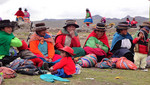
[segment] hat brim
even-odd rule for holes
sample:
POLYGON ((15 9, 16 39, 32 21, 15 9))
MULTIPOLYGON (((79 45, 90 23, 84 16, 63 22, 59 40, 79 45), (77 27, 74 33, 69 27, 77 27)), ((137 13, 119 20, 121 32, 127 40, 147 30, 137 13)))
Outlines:
MULTIPOLYGON (((99 28, 91 28, 94 30, 99 30, 99 28)), ((103 31, 107 31, 105 28, 103 31)))
POLYGON ((12 23, 6 23, 4 24, 0 24, 0 28, 6 27, 10 27, 14 28, 16 26, 12 23))
POLYGON ((129 29, 131 27, 124 27, 116 26, 116 29, 129 29))
POLYGON ((37 27, 36 26, 35 31, 43 31, 49 29, 49 27, 37 27))
POLYGON ((73 56, 77 54, 71 53, 70 53, 66 51, 62 48, 59 48, 58 50, 67 52, 68 53, 73 56))
POLYGON ((75 28, 79 28, 79 25, 75 24, 69 24, 65 26, 62 28, 66 28, 71 25, 75 26, 75 28))

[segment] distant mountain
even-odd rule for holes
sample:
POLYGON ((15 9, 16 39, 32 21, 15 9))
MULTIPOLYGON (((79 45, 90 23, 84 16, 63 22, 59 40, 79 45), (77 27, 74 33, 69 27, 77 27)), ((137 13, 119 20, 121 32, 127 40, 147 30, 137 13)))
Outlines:
MULTIPOLYGON (((41 21, 36 21, 33 23, 41 22, 45 22, 45 24, 51 28, 61 28, 65 25, 65 21, 68 19, 45 19, 41 21)), ((120 22, 122 21, 126 21, 126 17, 127 18, 131 19, 129 20, 132 21, 133 17, 132 17, 128 15, 126 16, 125 17, 121 19, 115 18, 106 18, 106 20, 107 24, 111 23, 115 23, 116 25, 120 22)), ((141 22, 148 21, 148 18, 143 17, 139 16, 136 16, 135 18, 137 22, 138 20, 138 24, 136 25, 139 25, 143 23, 141 22)), ((93 20, 93 24, 95 24, 99 22, 100 22, 100 21, 102 17, 103 16, 98 15, 94 15, 93 17, 92 15, 93 20)), ((83 19, 76 19, 78 24, 79 24, 80 27, 84 26, 83 21, 84 21, 84 17, 83 19)))

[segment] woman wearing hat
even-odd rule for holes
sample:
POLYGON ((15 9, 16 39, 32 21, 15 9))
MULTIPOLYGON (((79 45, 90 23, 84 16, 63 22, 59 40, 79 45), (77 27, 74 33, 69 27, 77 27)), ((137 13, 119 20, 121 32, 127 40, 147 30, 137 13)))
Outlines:
MULTIPOLYGON (((55 48, 57 49, 65 47, 63 46, 68 46, 72 48, 73 49, 75 54, 77 55, 75 56, 73 57, 84 56, 85 54, 85 52, 83 48, 81 48, 81 47, 78 35, 76 31, 74 30, 80 26, 78 25, 77 24, 76 20, 68 20, 67 19, 66 24, 61 31, 58 32, 56 37, 55 38, 55 48)), ((60 51, 56 50, 56 53, 59 54, 60 54, 60 51)))
POLYGON ((47 26, 46 28, 44 23, 39 23, 37 24, 36 25, 36 29, 35 27, 36 31, 35 29, 36 32, 32 34, 29 42, 30 50, 32 52, 36 55, 42 57, 46 60, 50 62, 52 61, 53 57, 55 52, 53 42, 54 42, 52 37, 50 35, 46 30, 47 30, 47 26))
POLYGON ((133 58, 134 51, 133 50, 134 46, 132 42, 133 38, 132 37, 128 32, 128 27, 129 29, 128 24, 127 22, 120 22, 116 28, 116 32, 117 31, 114 35, 112 42, 111 48, 111 52, 113 53, 112 57, 118 57, 118 58, 123 56, 132 61, 134 61, 133 58))
POLYGON ((13 32, 14 25, 11 21, 10 23, 10 20, 4 20, 0 21, 0 36, 1 34, 0 38, 0 42, 1 40, 0 45, 0 63, 1 61, 4 66, 8 64, 12 61, 18 57, 14 57, 16 56, 16 51, 11 47, 18 47, 22 46, 22 42, 17 38, 14 36, 12 32, 13 32))
POLYGON ((84 47, 84 49, 86 53, 87 54, 91 54, 91 53, 96 55, 98 60, 98 62, 100 62, 102 58, 107 57, 108 57, 107 54, 108 53, 110 48, 109 47, 108 39, 105 33, 106 29, 105 31, 105 24, 103 23, 97 23, 96 27, 92 33, 90 33, 86 40, 84 47))

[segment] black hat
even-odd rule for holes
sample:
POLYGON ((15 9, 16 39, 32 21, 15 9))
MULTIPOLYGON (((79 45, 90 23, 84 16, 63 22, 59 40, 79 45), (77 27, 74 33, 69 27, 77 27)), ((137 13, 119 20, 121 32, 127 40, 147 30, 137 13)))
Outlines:
POLYGON ((45 26, 45 23, 38 23, 36 24, 35 25, 35 31, 40 32, 38 31, 43 31, 49 28, 45 26))
POLYGON ((129 29, 129 26, 127 22, 119 22, 119 24, 115 27, 118 29, 129 29))
POLYGON ((1 20, 0 23, 0 28, 8 27, 12 27, 12 28, 16 25, 14 24, 11 22, 9 21, 11 20, 1 20))
POLYGON ((66 23, 65 24, 67 25, 62 28, 66 28, 71 25, 75 26, 75 28, 79 28, 79 24, 78 26, 76 20, 66 20, 66 23))

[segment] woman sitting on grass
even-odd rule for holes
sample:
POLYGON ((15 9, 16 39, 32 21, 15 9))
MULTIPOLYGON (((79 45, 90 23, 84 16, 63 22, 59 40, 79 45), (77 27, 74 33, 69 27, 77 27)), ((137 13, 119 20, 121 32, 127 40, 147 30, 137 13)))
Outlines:
POLYGON ((133 63, 134 59, 133 61, 134 51, 133 50, 134 46, 132 42, 133 40, 132 36, 128 33, 128 31, 129 27, 127 22, 120 22, 116 28, 117 30, 115 31, 117 31, 114 35, 112 42, 111 48, 111 52, 113 53, 112 57, 116 57, 119 58, 123 56, 127 58, 127 59, 132 61, 133 63))
POLYGON ((95 30, 91 32, 93 33, 90 33, 86 40, 84 47, 84 49, 86 53, 87 54, 91 54, 91 53, 96 55, 98 60, 98 62, 100 62, 102 58, 107 57, 108 57, 107 54, 109 51, 109 46, 108 39, 105 33, 106 29, 105 31, 105 24, 103 23, 97 23, 96 28, 93 29, 95 30))
MULTIPOLYGON (((36 55, 36 56, 40 56, 45 58, 45 60, 48 60, 46 61, 51 62, 53 59, 55 53, 53 42, 53 39, 50 35, 46 30, 47 30, 47 26, 46 28, 44 23, 39 23, 37 24, 36 25, 36 31, 32 36, 31 34, 31 38, 29 42, 30 50, 30 51, 36 55)), ((55 55, 57 58, 58 56, 55 55)))
POLYGON ((18 57, 14 57, 17 55, 16 52, 12 47, 18 47, 22 46, 22 42, 16 37, 14 36, 12 32, 13 32, 14 25, 11 21, 10 23, 10 20, 3 20, 1 21, 0 22, 0 59, 1 65, 5 66, 6 65, 13 61, 13 60, 17 58, 18 57))
POLYGON ((71 47, 74 51, 74 55, 75 54, 77 55, 73 57, 84 56, 85 54, 85 52, 83 48, 81 48, 79 37, 76 31, 74 30, 80 26, 76 24, 78 23, 74 20, 67 20, 66 22, 66 26, 64 26, 62 30, 58 32, 56 37, 55 38, 55 46, 56 50, 55 53, 57 54, 61 54, 59 53, 61 52, 56 49, 62 48, 66 46, 67 46, 71 47))

